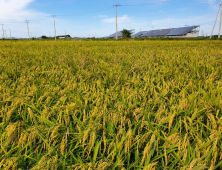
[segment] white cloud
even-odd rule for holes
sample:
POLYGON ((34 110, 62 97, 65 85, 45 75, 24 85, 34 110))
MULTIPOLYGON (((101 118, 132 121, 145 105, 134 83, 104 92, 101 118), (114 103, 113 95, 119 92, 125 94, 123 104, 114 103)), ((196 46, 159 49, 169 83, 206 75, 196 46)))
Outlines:
MULTIPOLYGON (((45 17, 49 15, 38 11, 30 9, 29 5, 35 1, 33 0, 0 0, 0 21, 4 24, 4 30, 6 30, 9 36, 9 28, 12 32, 12 37, 28 37, 26 24, 24 22, 25 19, 31 20, 29 24, 30 32, 33 36, 42 36, 40 35, 53 36, 54 34, 54 25, 52 17, 45 17), (16 21, 23 22, 18 24, 7 25, 7 23, 12 21, 16 21), (44 20, 38 20, 42 18, 44 20)), ((207 23, 209 24, 201 25, 201 31, 204 30, 204 33, 210 34, 211 32, 218 8, 218 0, 195 0, 204 3, 208 3, 210 7, 216 6, 216 10, 211 14, 206 15, 202 16, 178 18, 171 18, 156 20, 151 19, 153 18, 136 18, 132 16, 125 15, 118 17, 118 29, 121 30, 122 28, 131 29, 136 29, 137 33, 140 29, 145 30, 150 30, 152 25, 155 27, 152 29, 158 29, 175 27, 179 27, 183 26, 187 24, 189 25, 207 23)), ((92 26, 88 23, 84 27, 79 24, 78 27, 70 27, 73 21, 56 18, 56 25, 57 35, 63 35, 65 31, 72 36, 89 36, 89 34, 92 36, 105 36, 115 32, 116 17, 110 18, 106 15, 98 15, 95 17, 103 23, 92 26), (96 28, 93 27, 96 26, 96 28), (77 31, 74 30, 77 29, 77 31)), ((218 23, 215 30, 215 35, 218 31, 218 23)), ((0 27, 0 36, 1 38, 2 32, 0 27)), ((159 10, 159 13, 164 13, 164 11, 159 10)), ((186 10, 186 7, 181 11, 186 10)))
MULTIPOLYGON (((31 20, 29 24, 30 31, 30 35, 33 36, 40 36, 45 33, 43 32, 48 32, 48 29, 42 29, 44 24, 44 28, 50 28, 50 21, 53 19, 49 19, 45 13, 42 13, 28 8, 29 5, 35 1, 33 0, 0 0, 0 20, 4 25, 4 30, 9 38, 10 32, 9 30, 10 28, 12 37, 28 37, 27 31, 27 27, 25 21, 26 19, 31 20), (43 19, 45 20, 40 20, 43 19)), ((1 34, 3 37, 3 33, 1 33, 1 34)), ((2 32, 1 29, 0 32, 2 32)))
MULTIPOLYGON (((131 18, 127 15, 123 15, 122 17, 118 17, 117 20, 118 20, 118 24, 122 24, 126 23, 131 22, 131 18)), ((116 18, 110 18, 102 20, 102 22, 109 23, 115 23, 116 22, 116 18)))
POLYGON ((0 0, 0 8, 1 6, 0 15, 0 20, 3 21, 7 21, 11 20, 15 21, 22 20, 26 19, 26 17, 29 17, 29 20, 32 17, 37 17, 35 16, 44 15, 36 11, 27 9, 27 6, 35 0, 0 0))

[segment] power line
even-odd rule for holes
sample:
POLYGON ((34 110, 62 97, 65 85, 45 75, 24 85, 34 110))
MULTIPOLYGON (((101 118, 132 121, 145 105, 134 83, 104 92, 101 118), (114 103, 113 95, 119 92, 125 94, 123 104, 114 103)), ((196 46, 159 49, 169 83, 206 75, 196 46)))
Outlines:
MULTIPOLYGON (((163 3, 175 1, 176 0, 165 0, 161 1, 152 3, 142 4, 126 5, 121 5, 117 4, 112 6, 110 6, 106 8, 100 9, 93 11, 85 12, 77 14, 70 14, 56 15, 52 15, 53 17, 54 22, 55 38, 56 41, 56 32, 55 21, 55 17, 60 16, 74 16, 83 15, 87 14, 94 13, 102 11, 109 9, 115 8, 116 6, 116 39, 118 39, 118 25, 117 8, 120 6, 135 6, 133 7, 140 6, 153 5, 157 4, 161 4, 163 3)), ((45 20, 43 19, 29 20, 29 21, 26 19, 27 26, 29 38, 30 40, 29 29, 28 23, 31 21, 36 21, 45 20)), ((7 23, 16 23, 14 24, 25 23, 23 22, 15 22, 11 21, 13 22, 5 22, 7 23)), ((177 14, 175 13, 168 13, 171 14, 177 14)), ((2 28, 3 30, 3 25, 5 24, 2 24, 2 28)), ((4 30, 3 32, 3 38, 4 36, 4 30)), ((179 12, 177 13, 181 13, 183 12, 179 12)), ((165 15, 167 14, 163 14, 161 15, 165 15)), ((187 12, 189 11, 184 11, 187 12)), ((89 24, 88 22, 87 25, 89 24)), ((158 16, 157 14, 156 16, 158 16)), ((10 24, 6 24, 8 25, 10 24)))
MULTIPOLYGON (((8 25, 15 24, 20 24, 25 23, 27 22, 21 21, 8 21, 4 22, 6 21, 0 21, 5 23, 4 24, 8 25)), ((40 19, 30 20, 28 20, 33 22, 36 21, 46 20, 46 18, 42 18, 40 19)), ((47 17, 47 19, 48 19, 48 18, 47 17)))
POLYGON ((24 21, 22 22, 9 21, 5 22, 6 21, 0 21, 5 23, 4 24, 19 23, 26 23, 24 21))
POLYGON ((114 26, 102 26, 104 27, 99 27, 86 29, 82 30, 72 30, 75 31, 82 32, 82 31, 95 30, 103 28, 114 28, 114 26))
MULTIPOLYGON (((196 9, 190 9, 190 10, 175 12, 170 13, 156 14, 151 14, 149 17, 163 16, 164 14, 164 16, 167 15, 175 14, 186 13, 194 11, 197 11, 196 9)), ((139 17, 140 18, 144 17, 149 18, 146 16, 136 16, 134 17, 139 17)), ((205 8, 202 8, 199 10, 198 11, 202 11, 207 9, 205 8)))
POLYGON ((103 11, 114 8, 113 6, 108 6, 110 7, 100 9, 98 10, 81 13, 71 14, 65 14, 55 15, 58 16, 76 16, 88 14, 94 13, 98 12, 103 11))
POLYGON ((128 5, 120 5, 116 3, 115 5, 112 5, 116 7, 116 40, 118 40, 118 28, 117 13, 117 8, 120 6, 142 6, 149 5, 160 4, 158 3, 162 4, 164 2, 176 1, 174 0, 164 0, 160 2, 151 3, 147 4, 142 4, 128 5))
MULTIPOLYGON (((77 16, 89 14, 98 12, 107 10, 115 7, 112 6, 108 6, 110 7, 100 9, 93 11, 86 12, 73 14, 66 14, 54 15, 55 16, 59 17, 62 16, 77 16)), ((21 21, 22 22, 14 21, 9 21, 5 22, 4 20, 4 24, 7 25, 20 24, 25 23, 27 22, 21 21)), ((47 18, 42 18, 42 19, 28 20, 31 21, 39 21, 44 20, 47 18)), ((46 15, 46 17, 53 16, 53 15, 46 15)))
MULTIPOLYGON (((109 6, 105 8, 103 8, 93 11, 86 12, 73 14, 59 14, 55 15, 58 17, 59 16, 74 16, 83 15, 87 14, 94 13, 98 12, 103 11, 114 8, 115 6, 115 5, 113 6, 109 6)), ((176 0, 164 0, 162 1, 157 2, 142 4, 126 5, 119 5, 118 3, 118 6, 145 6, 150 5, 161 4, 163 3, 175 1, 176 0)), ((9 22, 4 22, 5 24, 8 23, 24 23, 22 20, 21 22, 15 21, 7 21, 9 22)), ((45 20, 45 18, 41 18, 43 19, 28 20, 31 21, 36 21, 45 20)), ((45 15, 45 17, 49 17, 53 15, 45 15)))
MULTIPOLYGON (((116 8, 115 4, 114 6, 109 6, 105 8, 100 9, 93 11, 86 12, 73 14, 62 14, 56 15, 57 17, 64 16, 76 16, 89 14, 98 12, 103 11, 114 8, 115 6, 116 8)), ((174 1, 176 0, 164 0, 166 1, 161 1, 152 3, 142 4, 126 5, 119 5, 118 3, 118 6, 141 6, 152 5, 164 3, 174 1)), ((3 23, 7 25, 12 24, 17 24, 24 23, 24 21, 19 22, 17 21, 8 21, 3 23)), ((38 21, 45 20, 45 18, 41 18, 43 19, 28 20, 31 21, 38 21)), ((53 15, 45 15, 45 17, 48 17, 53 15)))
POLYGON ((164 0, 162 1, 156 2, 143 4, 139 4, 129 5, 119 5, 122 6, 146 6, 158 4, 162 4, 163 3, 175 1, 176 0, 164 0))

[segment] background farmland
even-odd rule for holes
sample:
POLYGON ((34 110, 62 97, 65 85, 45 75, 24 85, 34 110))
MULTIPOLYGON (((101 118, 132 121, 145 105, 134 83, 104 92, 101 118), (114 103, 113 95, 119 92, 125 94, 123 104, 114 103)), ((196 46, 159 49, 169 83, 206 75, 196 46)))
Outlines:
POLYGON ((222 168, 222 81, 222 41, 123 41, 119 42, 113 41, 106 42, 86 41, 60 41, 56 42, 48 41, 1 41, 0 47, 0 168, 5 169, 122 169, 216 169, 222 168))

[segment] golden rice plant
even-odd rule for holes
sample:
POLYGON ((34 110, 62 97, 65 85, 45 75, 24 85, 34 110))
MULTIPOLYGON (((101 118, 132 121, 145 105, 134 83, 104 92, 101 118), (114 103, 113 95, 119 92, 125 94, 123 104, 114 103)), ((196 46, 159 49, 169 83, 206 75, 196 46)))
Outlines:
POLYGON ((101 170, 110 169, 134 169, 159 170, 182 169, 187 170, 196 169, 222 169, 222 60, 221 41, 71 41, 0 41, 0 169, 59 169, 69 169, 82 170, 97 169, 101 170))

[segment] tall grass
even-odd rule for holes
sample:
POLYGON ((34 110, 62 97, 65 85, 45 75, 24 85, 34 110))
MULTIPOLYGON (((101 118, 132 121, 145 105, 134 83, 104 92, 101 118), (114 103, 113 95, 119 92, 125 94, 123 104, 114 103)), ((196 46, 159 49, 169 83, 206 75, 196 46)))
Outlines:
POLYGON ((222 163, 222 77, 222 53, 221 48, 222 42, 218 41, 153 41, 141 42, 135 41, 127 42, 74 42, 70 41, 50 42, 45 41, 19 42, 0 42, 0 169, 7 169, 97 169, 185 169, 195 170, 204 169, 222 169, 222 163))

